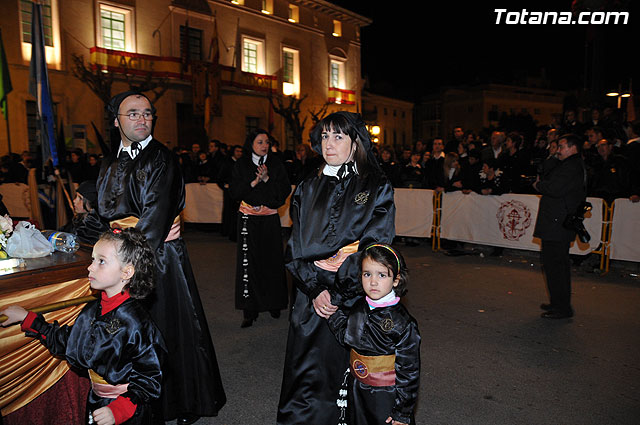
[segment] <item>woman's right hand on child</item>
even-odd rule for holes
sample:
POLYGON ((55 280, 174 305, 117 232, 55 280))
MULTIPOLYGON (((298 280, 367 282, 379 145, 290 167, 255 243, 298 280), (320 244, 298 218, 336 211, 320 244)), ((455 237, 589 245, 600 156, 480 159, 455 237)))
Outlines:
POLYGON ((7 316, 7 320, 0 324, 4 327, 17 323, 24 321, 28 313, 28 311, 21 307, 16 305, 13 305, 8 307, 2 311, 0 313, 7 316))
POLYGON ((331 297, 328 290, 323 290, 313 301, 313 305, 316 312, 319 316, 328 319, 331 315, 337 311, 338 307, 331 304, 331 297))
POLYGON ((115 419, 113 413, 109 407, 105 406, 100 408, 93 411, 93 419, 97 425, 115 425, 115 419))

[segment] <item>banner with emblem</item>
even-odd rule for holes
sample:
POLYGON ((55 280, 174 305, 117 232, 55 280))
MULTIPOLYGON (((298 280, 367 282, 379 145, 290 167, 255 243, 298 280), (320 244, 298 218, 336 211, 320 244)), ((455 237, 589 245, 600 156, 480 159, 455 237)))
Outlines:
MULTIPOLYGON (((540 196, 536 195, 508 194, 497 196, 487 196, 471 193, 466 195, 460 192, 452 192, 443 194, 441 222, 441 238, 466 242, 517 249, 532 250, 536 251, 540 250, 540 240, 533 236, 540 196)), ((585 255, 597 248, 601 241, 602 217, 602 200, 598 198, 586 198, 593 206, 591 213, 584 219, 584 224, 591 237, 590 243, 582 243, 577 240, 571 245, 571 254, 585 255)))

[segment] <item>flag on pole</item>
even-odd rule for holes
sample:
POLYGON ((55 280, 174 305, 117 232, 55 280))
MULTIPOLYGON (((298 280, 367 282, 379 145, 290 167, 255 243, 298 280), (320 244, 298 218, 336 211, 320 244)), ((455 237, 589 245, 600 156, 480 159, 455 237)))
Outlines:
POLYGON ((50 157, 54 167, 58 167, 58 159, 55 139, 53 109, 49 83, 45 52, 44 38, 42 20, 42 5, 32 2, 32 19, 31 34, 32 50, 30 68, 29 93, 36 98, 40 123, 39 130, 39 137, 42 149, 43 159, 44 164, 50 157))
POLYGON ((213 28, 208 60, 210 62, 207 67, 205 90, 205 102, 204 123, 205 129, 209 137, 211 137, 212 127, 212 117, 221 115, 220 89, 221 79, 219 61, 220 52, 218 42, 217 17, 218 16, 214 15, 213 28))
POLYGON ((12 90, 12 86, 9 73, 8 65, 2 39, 2 34, 0 28, 0 108, 6 121, 8 119, 7 100, 7 96, 12 90))

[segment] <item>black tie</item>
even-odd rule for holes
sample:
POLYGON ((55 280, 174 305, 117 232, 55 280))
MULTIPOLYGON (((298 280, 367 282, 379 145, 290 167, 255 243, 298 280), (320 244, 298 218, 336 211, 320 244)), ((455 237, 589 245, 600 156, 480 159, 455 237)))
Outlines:
POLYGON ((264 156, 262 156, 259 158, 258 165, 260 166, 264 164, 264 156))
POLYGON ((133 141, 131 145, 131 156, 134 157, 139 153, 140 149, 140 143, 136 141, 133 141))

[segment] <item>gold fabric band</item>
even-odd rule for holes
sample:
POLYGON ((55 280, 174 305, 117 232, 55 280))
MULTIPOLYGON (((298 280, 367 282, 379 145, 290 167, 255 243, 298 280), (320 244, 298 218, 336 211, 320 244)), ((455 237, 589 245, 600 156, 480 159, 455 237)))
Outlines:
MULTIPOLYGON (((128 228, 135 227, 139 221, 139 218, 132 216, 110 221, 110 228, 119 228, 124 229, 128 228)), ((180 217, 179 215, 174 218, 173 224, 180 224, 180 217)))

